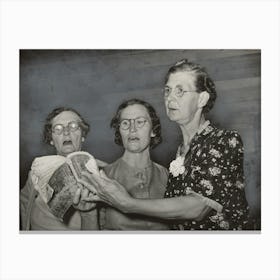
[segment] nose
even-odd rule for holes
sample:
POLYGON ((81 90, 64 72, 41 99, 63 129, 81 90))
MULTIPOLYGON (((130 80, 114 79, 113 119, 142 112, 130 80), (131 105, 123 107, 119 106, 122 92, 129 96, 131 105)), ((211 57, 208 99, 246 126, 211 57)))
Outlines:
POLYGON ((135 132, 136 131, 135 120, 131 119, 133 120, 130 120, 130 132, 135 132))
POLYGON ((164 101, 165 101, 165 105, 167 109, 170 104, 171 103, 177 102, 176 97, 172 94, 171 94, 167 97, 166 97, 164 101))
POLYGON ((69 135, 69 128, 68 127, 64 127, 63 130, 63 135, 69 135))
POLYGON ((172 89, 168 96, 165 97, 165 101, 169 102, 170 100, 174 100, 176 98, 175 91, 176 90, 172 89))

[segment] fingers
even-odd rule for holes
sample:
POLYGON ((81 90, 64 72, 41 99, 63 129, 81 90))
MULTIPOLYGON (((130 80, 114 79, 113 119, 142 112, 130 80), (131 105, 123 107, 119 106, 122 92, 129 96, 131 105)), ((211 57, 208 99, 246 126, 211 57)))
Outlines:
POLYGON ((98 195, 95 193, 89 192, 89 195, 85 198, 88 199, 92 199, 96 196, 98 195))
POLYGON ((100 174, 101 178, 105 179, 109 179, 105 173, 104 170, 100 170, 100 174))
POLYGON ((92 184, 86 183, 85 185, 90 191, 95 192, 93 191, 92 190, 93 187, 95 189, 95 191, 100 189, 99 185, 102 184, 102 178, 98 175, 94 174, 96 173, 91 174, 87 172, 82 171, 84 172, 82 172, 82 177, 83 177, 92 184))
POLYGON ((90 193, 90 194, 89 196, 84 198, 83 200, 86 202, 98 202, 102 201, 103 203, 103 201, 98 195, 90 193))
POLYGON ((96 160, 98 167, 104 167, 108 165, 109 164, 105 162, 97 159, 96 160))
POLYGON ((87 188, 83 188, 81 192, 81 200, 84 201, 85 201, 85 198, 88 198, 89 194, 89 190, 87 188))
MULTIPOLYGON (((95 183, 94 184, 92 183, 88 183, 88 181, 86 181, 87 179, 84 180, 83 178, 81 179, 79 179, 78 182, 84 186, 90 191, 93 193, 96 193, 96 188, 94 187, 98 184, 95 183)), ((83 177, 87 178, 86 176, 83 177)))
POLYGON ((74 193, 73 204, 75 205, 79 204, 81 193, 81 188, 78 188, 75 194, 74 193))

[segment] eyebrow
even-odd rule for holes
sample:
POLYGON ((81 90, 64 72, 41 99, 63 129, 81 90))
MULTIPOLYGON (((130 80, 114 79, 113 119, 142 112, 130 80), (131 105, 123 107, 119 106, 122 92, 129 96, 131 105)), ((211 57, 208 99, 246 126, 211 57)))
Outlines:
MULTIPOLYGON (((174 86, 176 87, 174 88, 179 87, 183 87, 183 85, 179 84, 178 84, 174 86)), ((171 88, 169 85, 165 84, 165 87, 167 87, 171 88)))
POLYGON ((77 122, 78 123, 83 121, 77 120, 72 120, 70 121, 69 121, 65 124, 64 124, 60 122, 54 124, 54 123, 51 124, 52 126, 57 125, 68 125, 68 124, 73 122, 77 122))
POLYGON ((139 117, 131 118, 120 118, 120 120, 130 120, 134 119, 143 118, 147 119, 147 117, 143 116, 137 116, 139 117))

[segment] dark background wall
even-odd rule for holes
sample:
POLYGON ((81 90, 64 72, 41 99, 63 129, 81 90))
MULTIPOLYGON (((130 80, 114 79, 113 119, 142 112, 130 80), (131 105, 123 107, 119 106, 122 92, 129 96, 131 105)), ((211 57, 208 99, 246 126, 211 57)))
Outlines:
POLYGON ((260 116, 261 54, 260 50, 20 50, 20 168, 21 188, 24 184, 32 161, 36 157, 54 153, 53 149, 42 142, 42 131, 45 119, 48 113, 58 106, 69 106, 77 109, 92 126, 83 148, 98 158, 111 163, 122 154, 122 149, 114 143, 113 131, 109 127, 110 121, 118 106, 123 100, 136 97, 149 102, 156 108, 162 124, 163 143, 152 151, 152 158, 166 167, 174 157, 178 146, 181 140, 180 132, 176 124, 169 121, 166 116, 161 91, 163 84, 164 77, 169 67, 177 61, 186 58, 205 66, 216 84, 218 96, 215 106, 208 117, 214 123, 221 127, 238 130, 244 142, 245 156, 246 194, 253 215, 260 216, 260 159, 261 143, 260 116))

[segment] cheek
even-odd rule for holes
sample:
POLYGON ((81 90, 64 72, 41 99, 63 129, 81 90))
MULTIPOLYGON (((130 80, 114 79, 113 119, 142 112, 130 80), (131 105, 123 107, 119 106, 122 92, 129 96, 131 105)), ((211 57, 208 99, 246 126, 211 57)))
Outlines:
MULTIPOLYGON (((168 108, 169 102, 166 98, 164 101, 165 109, 166 113, 168 113, 169 109, 168 108)), ((172 101, 173 104, 176 103, 174 102, 179 103, 173 100, 172 101)))
POLYGON ((77 133, 77 134, 72 135, 72 138, 75 142, 80 143, 82 138, 82 134, 81 133, 77 133))
POLYGON ((197 96, 189 96, 188 98, 184 100, 185 101, 181 103, 181 108, 186 109, 187 109, 186 111, 192 112, 196 110, 197 108, 197 103, 198 99, 197 96))
POLYGON ((54 144, 54 146, 60 146, 62 144, 62 140, 61 137, 57 136, 52 136, 52 140, 54 144))
POLYGON ((146 142, 150 142, 152 132, 151 128, 146 130, 145 130, 143 134, 144 138, 144 139, 146 142))
POLYGON ((125 141, 127 137, 127 133, 123 131, 120 130, 120 135, 123 143, 124 141, 125 143, 125 141))

